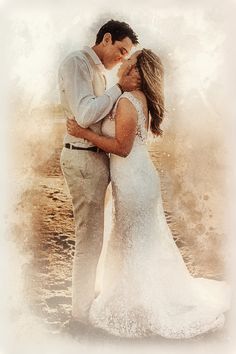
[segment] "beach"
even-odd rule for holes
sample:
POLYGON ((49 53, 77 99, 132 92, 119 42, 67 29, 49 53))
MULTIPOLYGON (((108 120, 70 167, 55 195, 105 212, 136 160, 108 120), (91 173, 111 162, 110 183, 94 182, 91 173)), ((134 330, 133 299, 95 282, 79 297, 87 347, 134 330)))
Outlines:
MULTIPOLYGON (((63 143, 63 136, 65 129, 65 123, 63 119, 56 119, 54 123, 54 144, 51 154, 34 168, 29 188, 23 193, 18 205, 21 213, 28 216, 27 232, 23 244, 18 245, 22 253, 30 256, 30 260, 24 266, 24 288, 25 296, 33 313, 49 326, 52 331, 59 331, 62 324, 69 318, 71 311, 71 283, 72 263, 74 251, 74 226, 71 200, 60 167, 60 154, 63 143)), ((212 211, 212 206, 209 207, 208 215, 206 215, 206 208, 212 196, 208 193, 199 194, 199 199, 195 200, 195 194, 181 183, 175 176, 181 176, 178 162, 173 151, 174 141, 170 136, 165 138, 165 142, 153 142, 148 146, 152 159, 161 179, 162 196, 166 218, 176 243, 180 250, 189 270, 193 276, 220 279, 224 279, 224 251, 222 247, 224 236, 219 229, 219 222, 212 211)))

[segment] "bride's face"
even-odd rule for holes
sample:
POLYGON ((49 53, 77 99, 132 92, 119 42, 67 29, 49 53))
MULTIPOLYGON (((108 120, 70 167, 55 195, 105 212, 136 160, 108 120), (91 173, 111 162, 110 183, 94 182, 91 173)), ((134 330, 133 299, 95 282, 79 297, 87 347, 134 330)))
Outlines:
POLYGON ((137 62, 137 57, 141 52, 141 50, 139 50, 135 52, 127 59, 125 60, 124 58, 123 62, 120 67, 117 74, 120 79, 124 73, 125 73, 127 69, 131 69, 133 66, 135 69, 135 65, 137 62))

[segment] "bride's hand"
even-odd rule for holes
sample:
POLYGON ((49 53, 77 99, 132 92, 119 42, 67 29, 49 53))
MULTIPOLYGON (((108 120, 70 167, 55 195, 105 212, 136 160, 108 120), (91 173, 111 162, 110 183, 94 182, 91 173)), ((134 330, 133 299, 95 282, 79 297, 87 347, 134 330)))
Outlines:
POLYGON ((70 135, 81 138, 85 138, 86 133, 88 129, 84 128, 83 128, 79 125, 78 124, 75 119, 67 118, 67 122, 66 127, 67 125, 67 131, 70 135))

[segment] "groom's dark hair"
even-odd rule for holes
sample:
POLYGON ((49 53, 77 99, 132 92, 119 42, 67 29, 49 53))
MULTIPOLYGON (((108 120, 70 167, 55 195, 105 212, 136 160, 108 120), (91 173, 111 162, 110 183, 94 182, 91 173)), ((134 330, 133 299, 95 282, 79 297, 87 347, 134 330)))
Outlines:
POLYGON ((115 41, 120 41, 124 39, 125 37, 129 37, 133 44, 135 45, 139 43, 137 35, 135 33, 127 23, 113 20, 110 20, 101 27, 97 34, 96 41, 96 45, 102 42, 105 33, 110 33, 112 38, 112 43, 113 45, 115 41))

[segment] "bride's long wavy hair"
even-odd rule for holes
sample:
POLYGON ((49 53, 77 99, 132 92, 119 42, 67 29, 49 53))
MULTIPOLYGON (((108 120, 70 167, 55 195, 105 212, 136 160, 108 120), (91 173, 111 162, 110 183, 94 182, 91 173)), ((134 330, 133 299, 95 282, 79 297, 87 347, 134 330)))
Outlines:
POLYGON ((141 88, 145 95, 147 99, 148 110, 151 117, 150 128, 153 134, 157 136, 162 135, 162 131, 160 127, 163 119, 165 110, 164 105, 164 88, 163 90, 164 82, 164 69, 160 59, 155 53, 148 49, 143 49, 137 57, 137 61, 136 66, 140 74, 142 82, 141 84, 141 88))

